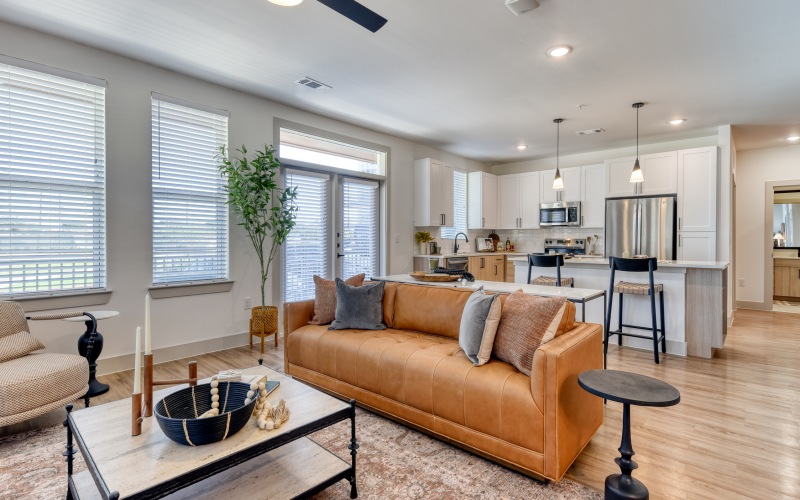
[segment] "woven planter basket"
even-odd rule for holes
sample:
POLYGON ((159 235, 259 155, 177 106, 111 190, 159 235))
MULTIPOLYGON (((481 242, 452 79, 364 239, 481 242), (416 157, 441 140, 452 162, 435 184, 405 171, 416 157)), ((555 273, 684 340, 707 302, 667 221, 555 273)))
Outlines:
POLYGON ((251 313, 250 328, 250 332, 254 334, 269 334, 277 331, 278 325, 278 308, 275 306, 258 306, 252 308, 251 313))

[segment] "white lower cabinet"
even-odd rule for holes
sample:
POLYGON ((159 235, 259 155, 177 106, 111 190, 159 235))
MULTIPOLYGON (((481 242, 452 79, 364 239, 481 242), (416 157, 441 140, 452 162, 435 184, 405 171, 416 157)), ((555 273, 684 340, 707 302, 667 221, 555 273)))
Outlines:
POLYGON ((702 232, 680 231, 678 237, 677 260, 688 261, 703 261, 707 262, 716 261, 716 232, 702 232))

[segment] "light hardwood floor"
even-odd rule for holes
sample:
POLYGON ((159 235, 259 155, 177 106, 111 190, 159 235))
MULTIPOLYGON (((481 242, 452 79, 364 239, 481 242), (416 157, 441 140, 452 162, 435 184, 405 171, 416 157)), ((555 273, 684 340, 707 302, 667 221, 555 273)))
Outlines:
MULTIPOLYGON (((681 403, 671 408, 632 408, 632 438, 639 469, 633 474, 648 486, 652 498, 713 499, 754 498, 760 499, 800 498, 800 321, 796 314, 738 310, 723 350, 712 359, 684 358, 666 355, 660 365, 654 365, 651 352, 611 346, 609 350, 609 368, 637 372, 664 380, 681 390, 681 403)), ((621 435, 621 405, 610 402, 606 405, 604 424, 568 472, 568 477, 601 491, 606 475, 619 472, 614 462, 621 435)), ((199 376, 205 377, 225 368, 255 365, 259 356, 257 348, 242 347, 195 357, 199 364, 199 376)), ((109 393, 92 401, 97 404, 129 396, 132 381, 132 370, 99 378, 112 386, 109 393)), ((185 360, 156 365, 155 378, 177 378, 185 375, 185 360)), ((283 371, 283 342, 278 347, 268 349, 264 356, 264 365, 283 371)))

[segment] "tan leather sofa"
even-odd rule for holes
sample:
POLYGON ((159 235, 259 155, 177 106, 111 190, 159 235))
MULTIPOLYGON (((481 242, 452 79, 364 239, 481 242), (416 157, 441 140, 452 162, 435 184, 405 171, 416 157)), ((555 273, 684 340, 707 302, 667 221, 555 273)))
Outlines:
POLYGON ((313 300, 285 304, 285 368, 287 374, 345 398, 355 398, 360 405, 502 464, 541 479, 559 481, 602 423, 603 401, 578 387, 577 376, 583 371, 602 367, 602 330, 599 324, 576 323, 574 328, 539 348, 533 360, 530 378, 506 363, 493 359, 485 366, 475 367, 458 347, 460 317, 471 290, 387 283, 382 304, 387 330, 374 331, 354 330, 328 331, 328 325, 308 325, 313 315, 313 300))

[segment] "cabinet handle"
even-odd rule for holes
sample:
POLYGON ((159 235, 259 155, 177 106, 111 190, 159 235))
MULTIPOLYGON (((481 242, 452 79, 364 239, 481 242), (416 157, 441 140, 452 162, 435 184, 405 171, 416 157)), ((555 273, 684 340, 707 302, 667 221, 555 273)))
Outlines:
POLYGON ((496 264, 495 265, 495 269, 494 276, 498 276, 498 268, 496 264))
POLYGON ((681 228, 681 217, 678 217, 678 230, 682 229, 681 228))
POLYGON ((485 226, 485 218, 482 218, 482 225, 481 225, 483 229, 485 226))
POLYGON ((584 217, 582 214, 581 219, 581 226, 584 226, 584 217))
POLYGON ((444 214, 442 215, 443 219, 443 225, 446 225, 446 214, 444 214))
POLYGON ((482 270, 485 266, 485 261, 483 257, 481 257, 481 268, 482 270))
POLYGON ((679 235, 679 241, 678 245, 680 248, 682 240, 682 235, 679 235))

